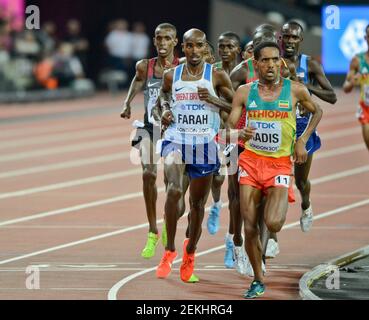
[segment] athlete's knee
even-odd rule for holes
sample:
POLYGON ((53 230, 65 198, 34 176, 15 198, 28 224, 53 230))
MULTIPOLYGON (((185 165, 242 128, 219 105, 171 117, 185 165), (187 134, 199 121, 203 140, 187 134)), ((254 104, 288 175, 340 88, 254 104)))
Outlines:
POLYGON ((213 181, 213 187, 218 188, 220 188, 222 185, 225 179, 224 180, 224 176, 220 176, 220 175, 218 176, 214 176, 213 181))
POLYGON ((143 178, 144 183, 151 184, 155 184, 157 176, 156 172, 155 171, 151 169, 145 168, 143 172, 142 178, 143 178))
POLYGON ((205 202, 201 199, 199 200, 192 201, 194 200, 192 200, 190 201, 191 205, 191 209, 195 210, 196 212, 200 212, 200 213, 205 211, 205 202))
POLYGON ((285 219, 283 218, 266 218, 265 221, 265 223, 270 233, 276 233, 280 232, 285 222, 285 219))
POLYGON ((172 184, 169 184, 168 186, 167 195, 168 199, 170 199, 174 201, 177 201, 181 198, 182 194, 182 189, 179 187, 172 184))
POLYGON ((254 225, 246 220, 245 219, 244 226, 245 238, 247 239, 251 239, 257 237, 258 235, 258 229, 256 225, 254 225))

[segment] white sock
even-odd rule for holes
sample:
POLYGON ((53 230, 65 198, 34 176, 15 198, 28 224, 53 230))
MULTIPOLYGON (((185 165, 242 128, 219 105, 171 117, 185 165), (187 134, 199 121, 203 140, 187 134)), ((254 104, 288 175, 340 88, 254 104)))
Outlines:
POLYGON ((218 208, 221 208, 222 206, 222 202, 220 199, 218 202, 215 202, 212 204, 218 208))
POLYGON ((232 241, 233 243, 233 237, 234 235, 227 232, 226 236, 226 240, 232 241))

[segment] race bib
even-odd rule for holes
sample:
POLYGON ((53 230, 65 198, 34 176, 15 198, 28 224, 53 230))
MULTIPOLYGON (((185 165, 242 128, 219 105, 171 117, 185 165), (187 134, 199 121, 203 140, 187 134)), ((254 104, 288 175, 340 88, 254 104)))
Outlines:
POLYGON ((291 177, 289 176, 284 175, 280 175, 280 176, 275 177, 275 186, 282 186, 288 188, 289 188, 290 184, 290 181, 291 177))
POLYGON ((180 107, 181 111, 177 113, 176 117, 177 131, 182 134, 205 135, 209 135, 212 131, 211 125, 210 121, 211 121, 213 115, 209 112, 206 111, 204 104, 200 105, 198 104, 185 104, 180 107))
POLYGON ((149 88, 149 99, 147 108, 148 122, 152 124, 156 124, 156 122, 153 116, 152 115, 152 110, 156 104, 159 94, 160 89, 154 88, 149 88))
POLYGON ((281 146, 282 140, 282 133, 281 122, 254 121, 250 121, 250 126, 256 128, 255 134, 253 138, 249 143, 250 147, 256 150, 261 151, 273 153, 278 152, 281 146))

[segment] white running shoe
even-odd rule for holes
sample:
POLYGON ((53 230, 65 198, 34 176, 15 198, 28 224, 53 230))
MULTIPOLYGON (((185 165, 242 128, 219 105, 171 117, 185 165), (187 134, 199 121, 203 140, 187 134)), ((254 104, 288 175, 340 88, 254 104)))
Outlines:
POLYGON ((303 232, 307 232, 311 229, 313 222, 313 212, 311 204, 310 207, 308 209, 304 210, 302 210, 302 214, 300 220, 300 225, 301 229, 303 232))
MULTIPOLYGON (((246 269, 246 275, 250 277, 254 277, 254 273, 253 268, 249 259, 247 255, 247 253, 245 253, 246 255, 247 264, 246 269)), ((262 262, 262 271, 265 276, 266 273, 266 267, 263 261, 262 262)))
POLYGON ((269 259, 271 258, 275 258, 280 252, 279 247, 278 241, 277 243, 274 239, 269 239, 267 246, 266 252, 265 257, 269 259))
POLYGON ((239 247, 238 246, 234 246, 234 251, 233 249, 234 257, 234 264, 238 273, 242 275, 247 275, 247 265, 248 261, 246 258, 246 257, 243 246, 239 247))

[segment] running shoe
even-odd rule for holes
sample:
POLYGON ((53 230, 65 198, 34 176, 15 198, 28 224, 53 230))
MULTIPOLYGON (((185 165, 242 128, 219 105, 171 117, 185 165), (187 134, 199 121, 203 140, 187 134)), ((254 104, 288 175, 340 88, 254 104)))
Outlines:
POLYGON ((167 278, 171 272, 171 269, 173 262, 177 256, 177 252, 165 251, 165 252, 158 266, 156 271, 156 275, 158 278, 163 279, 167 278))
POLYGON ((180 268, 180 272, 181 280, 184 282, 189 282, 189 281, 193 275, 195 260, 195 254, 188 254, 187 251, 187 247, 189 240, 190 239, 185 239, 183 247, 183 254, 182 263, 180 268))
POLYGON ((279 246, 278 242, 277 242, 273 239, 269 239, 267 246, 265 257, 269 259, 274 258, 280 253, 279 246))
POLYGON ((218 232, 219 228, 219 221, 220 215, 221 205, 217 205, 214 203, 211 208, 210 211, 207 222, 207 227, 209 234, 214 235, 218 232))
POLYGON ((225 267, 230 269, 234 268, 235 261, 234 260, 234 256, 233 254, 235 246, 234 245, 233 240, 229 239, 226 237, 225 245, 225 249, 224 262, 225 267))
MULTIPOLYGON (((246 275, 250 277, 254 277, 254 271, 250 261, 248 257, 246 253, 246 275)), ((262 271, 265 276, 266 273, 266 267, 264 262, 262 260, 262 271)))
POLYGON ((313 222, 313 212, 311 204, 310 207, 308 209, 304 210, 302 210, 302 214, 300 220, 300 225, 301 229, 303 232, 307 232, 311 229, 313 222))
POLYGON ((245 292, 244 297, 246 299, 253 299, 261 296, 264 295, 265 291, 265 286, 262 282, 258 281, 253 281, 249 289, 245 292))
POLYGON ((234 254, 235 262, 234 262, 236 269, 237 272, 242 275, 247 275, 248 269, 248 259, 247 259, 245 254, 244 249, 241 245, 241 247, 235 246, 234 249, 234 254))
POLYGON ((150 232, 148 235, 148 239, 147 240, 146 245, 141 254, 142 257, 146 259, 149 259, 155 256, 156 248, 158 244, 159 238, 160 237, 156 234, 150 232))
POLYGON ((166 248, 167 244, 167 232, 165 220, 163 226, 162 230, 161 239, 163 247, 166 248))

